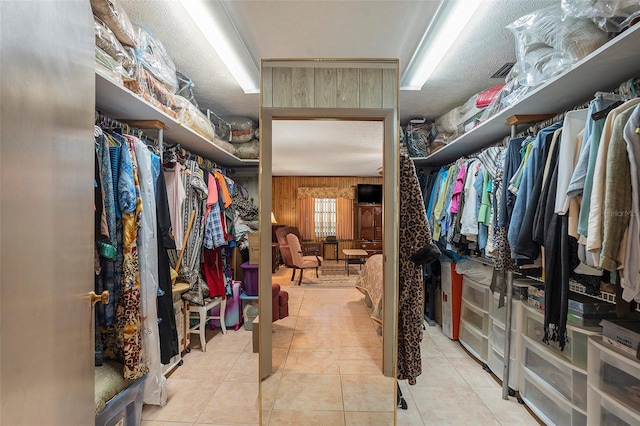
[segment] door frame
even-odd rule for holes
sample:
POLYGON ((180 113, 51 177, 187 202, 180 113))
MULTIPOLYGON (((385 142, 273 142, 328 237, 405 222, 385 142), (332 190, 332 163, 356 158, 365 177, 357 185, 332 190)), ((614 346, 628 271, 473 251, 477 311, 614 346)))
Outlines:
MULTIPOLYGON (((262 107, 260 111, 260 125, 261 137, 259 175, 259 184, 260 200, 259 206, 260 240, 260 265, 271 265, 271 228, 270 213, 272 209, 272 121, 277 120, 315 120, 326 119, 356 121, 383 121, 383 155, 383 206, 383 245, 384 265, 383 269, 384 285, 383 308, 383 374, 388 377, 396 377, 398 296, 398 257, 399 209, 394 207, 399 205, 399 130, 397 108, 284 108, 262 107)), ((272 372, 272 347, 271 298, 261 297, 259 301, 259 324, 260 380, 268 377, 272 372)), ((261 268, 259 270, 259 294, 271 294, 271 268, 261 268)))

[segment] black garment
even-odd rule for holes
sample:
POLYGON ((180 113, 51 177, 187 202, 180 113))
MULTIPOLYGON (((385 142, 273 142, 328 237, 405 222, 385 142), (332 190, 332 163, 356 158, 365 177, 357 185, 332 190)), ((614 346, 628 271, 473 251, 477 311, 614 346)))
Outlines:
POLYGON ((171 226, 166 186, 164 178, 164 173, 161 172, 158 177, 156 188, 157 231, 158 231, 157 245, 158 253, 158 283, 160 291, 157 300, 157 307, 158 317, 160 320, 158 325, 161 356, 161 364, 168 364, 171 358, 179 353, 179 349, 173 301, 169 259, 167 252, 168 249, 176 249, 175 242, 170 234, 170 228, 171 226))
POLYGON ((570 258, 568 228, 568 216, 564 215, 560 216, 554 212, 558 173, 559 166, 556 154, 555 164, 547 193, 544 214, 539 215, 543 218, 543 237, 545 253, 545 297, 544 342, 557 341, 560 347, 563 350, 566 343, 566 330, 568 307, 570 266, 570 258), (550 330, 553 325, 553 334, 550 330))

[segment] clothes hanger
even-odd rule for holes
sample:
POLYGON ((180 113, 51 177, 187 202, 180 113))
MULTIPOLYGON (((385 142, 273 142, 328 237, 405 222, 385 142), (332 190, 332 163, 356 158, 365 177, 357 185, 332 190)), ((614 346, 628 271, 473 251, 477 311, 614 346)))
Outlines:
POLYGON ((614 101, 624 101, 625 97, 619 94, 620 93, 599 91, 595 93, 594 98, 598 99, 614 101))

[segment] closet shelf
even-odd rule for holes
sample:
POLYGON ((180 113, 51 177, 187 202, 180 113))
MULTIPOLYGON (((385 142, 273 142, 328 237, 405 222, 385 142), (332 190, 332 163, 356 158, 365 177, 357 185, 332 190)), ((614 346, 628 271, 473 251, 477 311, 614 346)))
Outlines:
POLYGON ((448 144, 428 157, 412 158, 417 166, 434 167, 442 166, 496 143, 509 134, 510 130, 505 123, 510 116, 526 114, 560 113, 576 105, 589 100, 596 90, 612 90, 625 80, 638 76, 639 70, 637 63, 637 46, 640 39, 640 25, 636 25, 607 43, 577 63, 573 67, 562 74, 551 79, 528 95, 518 103, 504 109, 481 124, 448 144))
POLYGON ((168 143, 178 143, 185 149, 218 163, 222 166, 258 166, 260 160, 241 159, 230 153, 186 127, 181 125, 174 119, 159 109, 144 100, 128 89, 113 82, 96 71, 96 108, 104 113, 119 119, 130 120, 158 120, 166 125, 163 136, 164 141, 168 143))

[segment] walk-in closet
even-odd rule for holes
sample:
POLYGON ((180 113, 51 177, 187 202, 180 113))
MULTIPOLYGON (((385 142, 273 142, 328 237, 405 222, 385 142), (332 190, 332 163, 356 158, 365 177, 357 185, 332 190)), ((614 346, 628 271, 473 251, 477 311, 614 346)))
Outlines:
POLYGON ((0 15, 0 424, 10 426, 381 425, 597 425, 640 425, 640 23, 640 0, 427 0, 423 1, 121 0, 1 0, 0 15))

